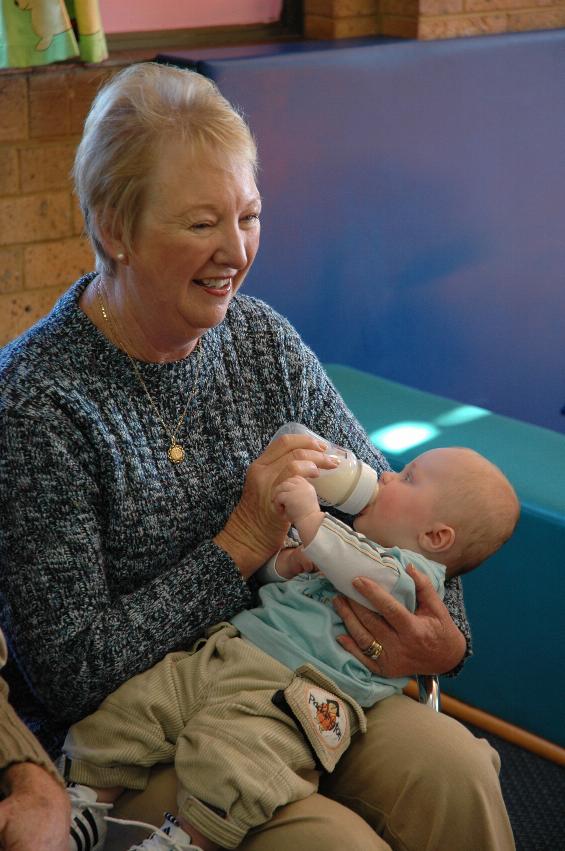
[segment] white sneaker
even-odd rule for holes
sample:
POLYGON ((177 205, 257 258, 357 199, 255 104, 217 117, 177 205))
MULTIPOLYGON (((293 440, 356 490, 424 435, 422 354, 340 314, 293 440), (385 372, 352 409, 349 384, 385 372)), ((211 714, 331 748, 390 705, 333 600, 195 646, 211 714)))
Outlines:
POLYGON ((71 817, 69 847, 69 851, 102 851, 105 843, 107 828, 104 816, 105 812, 112 808, 112 804, 103 803, 98 801, 94 790, 82 785, 72 783, 67 786, 67 792, 71 801, 71 817))
POLYGON ((139 822, 110 818, 107 820, 125 825, 145 827, 153 830, 151 836, 140 844, 130 847, 127 851, 202 851, 202 849, 192 844, 191 838, 180 826, 176 818, 171 813, 165 813, 165 821, 159 830, 150 825, 139 822))

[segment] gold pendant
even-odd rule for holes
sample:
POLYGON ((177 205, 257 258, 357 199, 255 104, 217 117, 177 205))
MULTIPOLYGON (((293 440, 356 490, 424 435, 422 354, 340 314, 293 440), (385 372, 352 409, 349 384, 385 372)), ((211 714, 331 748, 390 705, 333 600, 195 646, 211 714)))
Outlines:
POLYGON ((174 464, 178 464, 183 462, 185 458, 185 452, 182 446, 176 442, 173 442, 168 450, 167 454, 170 461, 174 464))

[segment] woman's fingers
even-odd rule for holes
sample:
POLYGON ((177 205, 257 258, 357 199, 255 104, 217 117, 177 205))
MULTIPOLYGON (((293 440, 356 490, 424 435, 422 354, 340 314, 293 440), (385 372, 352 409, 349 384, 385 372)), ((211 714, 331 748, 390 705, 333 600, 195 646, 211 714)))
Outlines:
POLYGON ((284 435, 268 444, 259 457, 265 463, 270 464, 294 452, 310 451, 322 455, 327 444, 307 435, 284 435))
POLYGON ((416 569, 411 563, 405 568, 413 580, 415 585, 418 609, 434 614, 441 617, 446 610, 439 596, 435 591, 429 578, 416 569))
MULTIPOLYGON (((356 590, 365 597, 370 605, 376 609, 391 627, 401 629, 409 623, 409 611, 389 593, 372 580, 362 577, 357 577, 352 583, 356 590)), ((359 618, 366 618, 372 614, 367 608, 354 602, 354 610, 359 618)), ((428 582, 427 577, 422 577, 428 582)))
POLYGON ((371 671, 387 677, 406 676, 419 672, 418 667, 414 667, 413 660, 405 653, 404 636, 400 635, 382 618, 351 600, 336 597, 334 604, 349 634, 340 636, 337 641, 371 671), (382 648, 377 660, 372 660, 362 651, 369 650, 373 641, 377 642, 382 648))
POLYGON ((341 635, 337 639, 341 646, 362 663, 366 667, 373 672, 386 677, 385 668, 387 661, 387 652, 384 645, 381 645, 383 648, 376 660, 371 659, 362 651, 354 640, 348 635, 341 635))
POLYGON ((299 460, 293 459, 278 471, 273 481, 273 487, 275 488, 284 482, 297 476, 302 478, 309 479, 316 478, 319 474, 319 470, 317 465, 314 461, 307 459, 299 460))
POLYGON ((391 627, 378 615, 350 599, 339 596, 334 599, 334 606, 342 619, 347 631, 358 647, 362 651, 368 648, 373 640, 385 640, 392 631, 391 627))
MULTIPOLYGON (((363 652, 375 641, 382 645, 383 649, 378 661, 378 671, 387 676, 406 676, 414 674, 444 673, 454 668, 463 656, 466 648, 465 638, 453 622, 446 607, 434 590, 429 580, 409 565, 407 571, 415 583, 417 602, 415 613, 411 612, 370 579, 360 578, 354 581, 355 588, 379 611, 379 615, 352 600, 336 599, 334 604, 343 621, 349 635, 361 653, 353 653, 371 670, 376 670, 363 656, 363 652)), ((343 646, 351 647, 342 641, 343 646)))
POLYGON ((338 462, 333 456, 326 455, 324 451, 327 447, 326 443, 305 435, 283 435, 268 445, 256 461, 266 465, 280 465, 279 470, 285 468, 287 478, 293 475, 305 475, 310 478, 318 475, 318 469, 331 469, 336 467, 338 462), (314 466, 303 466, 309 463, 314 466))

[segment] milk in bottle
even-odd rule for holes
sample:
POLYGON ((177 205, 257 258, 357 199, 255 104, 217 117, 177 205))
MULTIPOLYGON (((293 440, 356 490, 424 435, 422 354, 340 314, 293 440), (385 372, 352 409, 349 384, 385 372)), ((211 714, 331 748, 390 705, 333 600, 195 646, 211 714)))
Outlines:
POLYGON ((330 470, 319 470, 319 477, 310 480, 322 505, 331 505, 348 514, 358 514, 371 500, 378 488, 378 477, 376 472, 368 465, 358 459, 352 451, 336 445, 322 437, 317 435, 309 429, 301 424, 292 422, 284 425, 273 435, 273 440, 284 434, 307 434, 327 444, 325 454, 339 460, 339 466, 330 470))

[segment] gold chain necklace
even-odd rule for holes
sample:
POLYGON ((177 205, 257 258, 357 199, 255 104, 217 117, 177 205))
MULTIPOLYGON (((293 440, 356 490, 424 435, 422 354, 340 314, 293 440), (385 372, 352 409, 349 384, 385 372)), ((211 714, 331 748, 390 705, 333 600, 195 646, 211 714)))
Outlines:
POLYGON ((173 429, 166 424, 144 380, 137 364, 124 344, 118 332, 112 316, 103 301, 101 289, 100 276, 96 282, 96 294, 104 320, 110 327, 116 341, 125 352, 131 364, 137 379, 142 387, 151 406, 157 418, 163 427, 170 440, 170 445, 167 452, 168 459, 174 464, 180 464, 185 460, 186 454, 185 449, 177 440, 177 435, 185 420, 190 403, 195 398, 198 388, 198 379, 200 371, 202 356, 202 348, 201 339, 197 341, 198 358, 193 387, 187 398, 183 411, 173 429))

